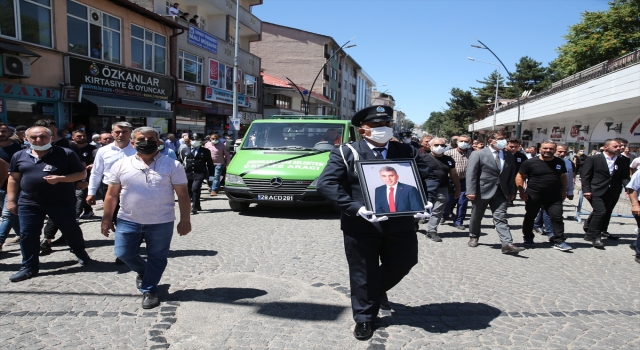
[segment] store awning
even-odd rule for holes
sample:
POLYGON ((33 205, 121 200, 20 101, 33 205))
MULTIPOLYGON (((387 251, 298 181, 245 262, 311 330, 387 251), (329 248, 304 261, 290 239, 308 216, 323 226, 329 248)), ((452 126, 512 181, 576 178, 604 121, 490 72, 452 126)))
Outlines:
POLYGON ((82 98, 94 104, 98 107, 98 114, 106 116, 146 117, 163 118, 167 118, 169 119, 173 117, 172 111, 163 108, 152 103, 112 98, 102 96, 88 95, 83 95, 82 98))
POLYGON ((27 49, 20 45, 13 44, 4 42, 0 42, 0 52, 4 52, 17 53, 25 55, 29 57, 41 57, 41 55, 27 49))

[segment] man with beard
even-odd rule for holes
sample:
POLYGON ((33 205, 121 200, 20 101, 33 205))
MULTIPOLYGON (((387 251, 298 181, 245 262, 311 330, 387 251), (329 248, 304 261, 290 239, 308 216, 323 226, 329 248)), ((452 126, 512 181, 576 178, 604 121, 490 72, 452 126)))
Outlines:
POLYGON ((2 204, 2 221, 0 224, 0 251, 12 227, 17 237, 8 243, 15 243, 19 242, 20 236, 20 229, 18 217, 10 212, 6 207, 7 203, 6 190, 7 192, 7 174, 8 166, 11 161, 12 155, 21 150, 22 150, 22 145, 13 141, 10 137, 11 133, 7 126, 0 122, 0 160, 0 178, 2 185, 0 189, 0 204, 2 204))
POLYGON ((555 156, 557 146, 554 141, 548 140, 541 144, 539 157, 529 159, 522 164, 516 177, 516 185, 520 194, 520 198, 525 202, 525 215, 522 229, 524 236, 525 246, 532 247, 534 242, 533 225, 541 207, 548 213, 555 236, 550 238, 554 248, 563 251, 568 251, 573 248, 565 243, 562 202, 567 196, 567 171, 565 161, 555 156))
POLYGON ((88 174, 87 179, 83 180, 76 185, 76 196, 77 200, 76 211, 76 217, 84 219, 92 217, 94 214, 90 205, 86 203, 86 199, 88 192, 88 182, 94 158, 93 151, 97 149, 96 147, 87 142, 86 133, 82 130, 76 130, 72 132, 72 140, 77 147, 76 153, 80 159, 87 167, 88 174))

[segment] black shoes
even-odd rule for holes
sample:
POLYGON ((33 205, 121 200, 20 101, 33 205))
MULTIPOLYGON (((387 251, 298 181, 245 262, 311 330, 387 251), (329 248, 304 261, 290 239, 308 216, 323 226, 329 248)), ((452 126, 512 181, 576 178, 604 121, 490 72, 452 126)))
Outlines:
POLYGON ((66 240, 64 237, 64 236, 61 235, 59 238, 51 242, 51 246, 65 246, 67 245, 66 240))
POLYGON ((479 238, 477 237, 470 237, 468 244, 469 247, 476 247, 478 246, 478 242, 479 238))
POLYGON ((136 277, 136 285, 137 289, 140 289, 141 287, 142 281, 144 276, 139 274, 136 277))
POLYGON ((599 248, 604 247, 604 244, 602 242, 600 237, 597 237, 592 240, 593 247, 599 248))
POLYGON ((637 263, 640 263, 640 257, 636 257, 635 260, 637 263))
POLYGON ((76 255, 78 263, 83 266, 85 266, 91 264, 93 261, 85 251, 84 254, 80 254, 76 255))
POLYGON ((47 239, 43 239, 41 242, 40 247, 40 256, 51 254, 53 251, 51 247, 51 243, 48 242, 47 239))
POLYGON ((193 215, 198 214, 198 212, 196 208, 192 208, 191 210, 191 214, 193 215))
POLYGON ((612 240, 619 240, 620 238, 621 237, 614 236, 607 232, 602 232, 601 234, 602 238, 612 240))
POLYGON ((373 323, 371 322, 356 322, 356 324, 353 333, 356 339, 361 340, 366 340, 372 337, 373 333, 373 323))
POLYGON ((30 269, 25 267, 20 267, 22 268, 8 279, 12 282, 18 282, 26 280, 36 276, 39 272, 31 270, 30 269))
POLYGON ((465 226, 463 225, 455 225, 454 223, 453 227, 457 229, 462 231, 466 230, 465 226))
POLYGON ((380 300, 380 308, 381 310, 390 311, 391 309, 387 295, 386 291, 385 293, 382 294, 380 300))
POLYGON ((126 264, 119 258, 116 258, 115 263, 117 265, 122 265, 126 264))
POLYGON ((156 293, 146 292, 144 294, 143 292, 142 308, 145 309, 149 309, 157 307, 160 304, 159 299, 156 293))
POLYGON ((433 232, 429 232, 426 234, 432 241, 437 242, 442 242, 442 239, 437 233, 433 232))

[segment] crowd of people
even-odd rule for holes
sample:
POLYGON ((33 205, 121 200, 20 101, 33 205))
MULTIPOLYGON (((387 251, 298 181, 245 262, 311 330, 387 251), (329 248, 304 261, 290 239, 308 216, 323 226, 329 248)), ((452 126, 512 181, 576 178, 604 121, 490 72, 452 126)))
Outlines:
POLYGON ((0 224, 0 251, 4 244, 19 243, 23 257, 20 270, 10 277, 10 281, 19 282, 36 276, 39 271, 39 257, 53 252, 53 245, 68 245, 82 266, 91 264, 92 260, 86 252, 83 233, 80 227, 81 220, 94 217, 93 206, 100 200, 104 200, 104 212, 102 218, 102 233, 107 236, 111 230, 115 233, 115 247, 116 263, 125 264, 137 273, 136 286, 143 294, 142 308, 152 308, 158 306, 157 285, 166 266, 175 217, 175 197, 177 194, 180 216, 177 231, 181 236, 190 232, 190 216, 200 211, 200 194, 204 179, 208 180, 210 196, 216 196, 221 186, 225 168, 231 159, 233 146, 229 135, 190 133, 183 133, 178 141, 173 134, 161 135, 154 128, 141 127, 134 130, 130 123, 124 121, 113 123, 111 131, 93 135, 90 141, 83 125, 72 131, 65 128, 59 129, 52 119, 40 119, 32 127, 20 126, 13 128, 0 123, 0 172, 2 211, 2 220, 0 224), (146 245, 147 259, 142 258, 138 251, 143 240, 146 245), (12 228, 16 238, 7 239, 12 228), (60 238, 54 239, 58 229, 62 234, 60 238))

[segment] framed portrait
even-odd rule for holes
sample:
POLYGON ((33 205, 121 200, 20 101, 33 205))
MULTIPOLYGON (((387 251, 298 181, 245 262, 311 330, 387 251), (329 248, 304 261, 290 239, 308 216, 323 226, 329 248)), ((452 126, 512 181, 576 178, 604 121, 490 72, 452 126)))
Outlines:
POLYGON ((419 212, 424 212, 427 201, 419 174, 414 159, 388 159, 390 160, 360 161, 356 162, 359 180, 362 188, 365 201, 365 207, 379 216, 394 216, 413 215, 419 212))

